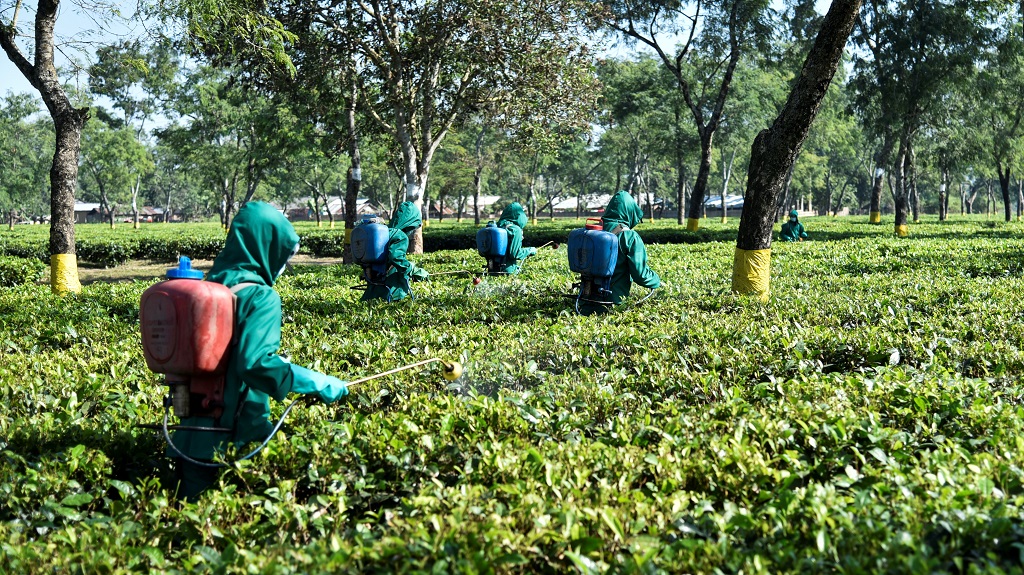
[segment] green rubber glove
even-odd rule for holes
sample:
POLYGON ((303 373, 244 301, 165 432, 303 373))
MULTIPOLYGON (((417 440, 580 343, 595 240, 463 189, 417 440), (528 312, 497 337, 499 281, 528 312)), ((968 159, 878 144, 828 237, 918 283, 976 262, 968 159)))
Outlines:
POLYGON ((325 403, 331 403, 349 394, 346 382, 334 377, 296 365, 291 365, 293 377, 292 392, 314 395, 325 403))
POLYGON ((526 257, 536 256, 537 252, 537 248, 533 247, 528 247, 530 248, 526 248, 526 257))
POLYGON ((415 281, 422 281, 428 279, 430 275, 425 269, 417 267, 411 274, 411 278, 415 281))

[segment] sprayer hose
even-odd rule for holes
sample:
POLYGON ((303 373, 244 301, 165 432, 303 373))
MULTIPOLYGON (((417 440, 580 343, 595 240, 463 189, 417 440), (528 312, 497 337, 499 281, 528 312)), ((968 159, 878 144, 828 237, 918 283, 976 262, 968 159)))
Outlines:
MULTIPOLYGON (((165 414, 163 420, 162 429, 165 441, 174 453, 183 460, 198 466, 210 468, 225 468, 229 466, 229 463, 215 463, 200 461, 192 458, 184 454, 171 440, 168 428, 168 423, 170 412, 170 406, 165 406, 165 414)), ((253 457, 262 450, 279 430, 288 414, 296 404, 302 397, 294 400, 288 405, 268 436, 256 449, 246 455, 231 462, 232 464, 241 461, 247 460, 253 457)))

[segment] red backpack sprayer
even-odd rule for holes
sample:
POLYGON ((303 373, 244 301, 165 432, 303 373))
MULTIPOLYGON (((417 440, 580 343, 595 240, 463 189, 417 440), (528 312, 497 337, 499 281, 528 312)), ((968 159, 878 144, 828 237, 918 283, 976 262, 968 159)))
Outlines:
MULTIPOLYGON (((224 409, 224 389, 230 349, 234 342, 235 310, 235 292, 253 284, 240 284, 231 289, 219 283, 202 281, 203 272, 191 268, 191 259, 181 256, 178 267, 167 271, 168 280, 153 285, 142 294, 140 305, 140 317, 143 351, 147 366, 154 373, 164 374, 169 393, 164 402, 165 413, 162 424, 148 424, 140 427, 160 429, 172 451, 178 456, 194 464, 206 467, 224 467, 226 464, 201 462, 187 457, 173 444, 169 430, 184 430, 204 432, 233 432, 230 428, 219 427, 219 421, 224 409), (172 407, 177 418, 205 417, 214 419, 214 427, 176 425, 168 425, 172 407)), ((377 374, 347 382, 348 387, 392 374, 437 362, 443 363, 442 376, 452 382, 461 376, 463 369, 459 362, 447 362, 440 358, 431 358, 377 374)), ((262 450, 279 429, 299 398, 290 403, 267 437, 256 449, 238 460, 248 460, 262 450)))

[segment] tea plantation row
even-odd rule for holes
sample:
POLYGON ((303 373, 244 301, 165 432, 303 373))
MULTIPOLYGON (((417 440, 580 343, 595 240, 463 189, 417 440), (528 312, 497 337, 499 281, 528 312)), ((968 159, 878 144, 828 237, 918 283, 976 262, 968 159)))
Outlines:
MULTIPOLYGON (((117 266, 131 260, 176 261, 179 255, 187 255, 195 259, 212 259, 223 246, 224 232, 218 223, 186 224, 158 224, 144 224, 138 231, 126 225, 113 229, 101 224, 83 224, 76 226, 76 249, 80 263, 107 267, 117 266)), ((734 217, 724 224, 715 219, 702 220, 702 229, 697 232, 683 232, 673 220, 661 220, 644 223, 640 228, 647 244, 735 242, 737 221, 734 217)), ((48 226, 17 226, 13 232, 3 230, 0 234, 0 256, 11 256, 49 261, 48 226)), ((812 218, 811 230, 818 240, 836 240, 869 236, 885 236, 892 233, 891 226, 870 226, 864 218, 812 218)), ((475 248, 475 233, 478 228, 469 220, 461 224, 449 221, 432 224, 424 229, 425 249, 431 251, 468 249, 475 248)), ((337 229, 319 228, 310 222, 297 222, 296 227, 300 235, 302 252, 318 258, 336 258, 342 256, 344 233, 341 224, 337 229)), ((951 224, 915 226, 914 233, 935 236, 967 234, 988 237, 1005 235, 1007 230, 974 215, 951 224)), ((543 220, 527 227, 526 245, 539 246, 549 242, 564 243, 570 231, 584 223, 575 219, 543 220)))
MULTIPOLYGON (((193 504, 176 503, 166 490, 171 475, 158 434, 135 426, 162 417, 160 380, 146 370, 136 332, 140 283, 92 284, 78 297, 54 298, 39 284, 0 290, 0 571, 118 573, 135 571, 243 573, 395 572, 770 573, 797 572, 1020 572, 1024 545, 1024 341, 1021 236, 1016 225, 988 228, 978 222, 914 226, 915 238, 901 241, 864 224, 820 222, 817 236, 839 240, 774 246, 772 299, 766 306, 728 293, 733 243, 650 246, 651 263, 668 285, 648 302, 596 318, 572 315, 564 250, 542 251, 519 278, 489 278, 477 287, 458 275, 415 284, 417 300, 388 306, 358 303, 358 270, 336 266, 295 268, 278 283, 286 314, 282 345, 294 360, 349 379, 435 355, 464 362, 466 375, 450 385, 431 369, 370 383, 338 405, 297 408, 280 436, 258 457, 224 473, 220 488, 193 504)), ((477 268, 480 259, 469 249, 420 256, 430 271, 477 268)))

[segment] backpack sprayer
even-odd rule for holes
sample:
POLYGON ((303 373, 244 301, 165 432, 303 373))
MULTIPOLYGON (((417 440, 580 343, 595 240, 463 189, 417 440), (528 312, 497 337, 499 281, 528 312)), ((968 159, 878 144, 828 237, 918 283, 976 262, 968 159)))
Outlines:
MULTIPOLYGON (((142 294, 140 305, 140 317, 143 351, 148 368, 155 373, 164 374, 169 393, 164 402, 165 413, 162 424, 145 424, 138 427, 162 430, 169 447, 179 457, 196 465, 217 468, 228 465, 200 461, 187 457, 171 440, 169 430, 230 433, 234 429, 220 426, 220 419, 225 408, 224 393, 229 352, 234 342, 235 310, 235 292, 255 284, 239 284, 230 289, 216 282, 202 281, 203 273, 192 268, 189 257, 180 257, 178 268, 167 270, 168 280, 153 285, 142 294), (168 425, 172 408, 177 418, 205 417, 214 419, 214 426, 168 425)), ((431 358, 377 374, 348 382, 347 387, 435 362, 443 363, 442 375, 446 380, 455 381, 464 372, 461 364, 437 358, 431 358)), ((237 460, 249 460, 262 450, 276 433, 301 397, 289 404, 267 437, 256 449, 237 460)))
MULTIPOLYGON (((486 261, 483 271, 487 275, 509 275, 503 269, 506 265, 506 260, 510 243, 510 233, 507 228, 497 226, 494 221, 489 221, 485 227, 478 230, 476 237, 477 251, 486 261)), ((555 250, 559 247, 557 242, 550 241, 537 248, 539 250, 552 244, 555 250)), ((525 267, 525 259, 519 268, 525 267)), ((480 283, 476 277, 473 284, 480 283)))
POLYGON ((579 283, 574 283, 572 287, 579 290, 575 297, 575 308, 578 314, 580 301, 607 306, 612 306, 611 278, 617 262, 618 250, 618 236, 611 232, 604 231, 600 218, 587 218, 584 228, 574 229, 569 235, 567 251, 570 271, 581 274, 579 283), (596 224, 589 223, 596 220, 596 224))
MULTIPOLYGON (((351 236, 351 248, 354 259, 362 267, 365 284, 351 287, 354 289, 361 289, 365 290, 372 286, 385 287, 385 282, 388 270, 388 244, 390 240, 389 229, 374 215, 365 217, 354 229, 351 236)), ((390 289, 388 295, 387 301, 391 302, 390 289)))
POLYGON ((504 274, 505 261, 507 254, 509 242, 509 231, 503 227, 498 227, 494 221, 489 221, 485 227, 478 230, 476 237, 477 251, 486 261, 484 268, 486 275, 499 275, 504 274))

